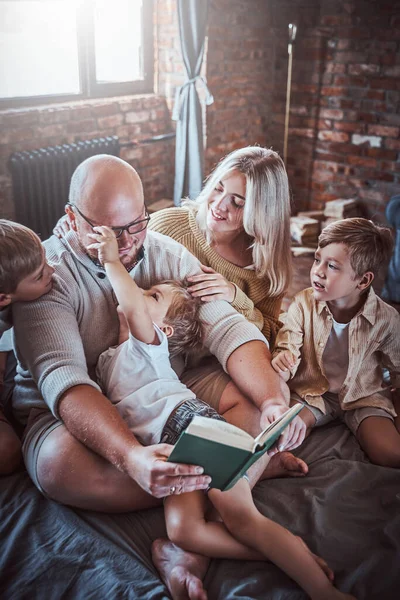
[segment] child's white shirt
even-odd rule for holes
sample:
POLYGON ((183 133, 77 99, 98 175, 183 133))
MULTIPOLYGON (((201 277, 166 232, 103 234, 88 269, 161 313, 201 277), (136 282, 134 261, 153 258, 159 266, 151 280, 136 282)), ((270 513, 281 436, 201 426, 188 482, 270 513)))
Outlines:
POLYGON ((184 401, 196 396, 180 381, 170 365, 167 336, 154 324, 160 343, 156 345, 143 343, 130 335, 128 340, 121 345, 112 347, 101 354, 97 362, 96 372, 99 383, 108 399, 115 404, 121 415, 137 438, 145 445, 157 444, 160 440, 162 431, 167 420, 174 408, 184 401))
POLYGON ((345 380, 348 371, 349 361, 349 353, 348 349, 349 343, 349 327, 350 323, 337 323, 332 317, 332 328, 324 350, 322 360, 324 372, 329 384, 329 392, 338 394, 345 380))

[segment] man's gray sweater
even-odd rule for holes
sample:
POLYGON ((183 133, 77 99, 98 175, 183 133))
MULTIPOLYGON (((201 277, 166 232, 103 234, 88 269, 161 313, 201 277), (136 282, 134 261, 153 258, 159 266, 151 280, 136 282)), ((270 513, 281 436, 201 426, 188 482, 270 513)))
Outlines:
MULTIPOLYGON (((31 408, 44 408, 46 403, 55 416, 59 418, 58 406, 60 398, 69 388, 81 384, 87 384, 99 388, 93 377, 98 356, 109 347, 117 344, 119 328, 115 296, 103 268, 97 266, 82 249, 75 231, 70 231, 62 241, 54 236, 44 242, 48 261, 55 269, 53 289, 37 301, 13 304, 13 317, 19 363, 17 373, 13 404, 16 415, 22 423, 26 423, 31 408)), ((199 261, 180 244, 170 238, 156 232, 148 231, 144 246, 145 252, 144 257, 131 272, 137 284, 146 289, 165 279, 181 279, 200 271, 199 261)), ((205 330, 205 345, 219 360, 224 368, 231 353, 244 343, 254 340, 266 341, 259 330, 238 313, 226 301, 216 301, 202 305, 201 316, 205 330)))

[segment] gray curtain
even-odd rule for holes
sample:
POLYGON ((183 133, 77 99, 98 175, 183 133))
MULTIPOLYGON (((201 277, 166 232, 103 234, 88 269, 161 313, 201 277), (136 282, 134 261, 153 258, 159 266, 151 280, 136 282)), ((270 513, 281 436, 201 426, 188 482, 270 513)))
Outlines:
POLYGON ((196 86, 198 82, 204 86, 206 91, 206 104, 210 104, 214 101, 207 87, 206 80, 200 76, 200 72, 203 58, 209 0, 177 0, 181 47, 182 55, 188 80, 176 90, 174 110, 172 118, 177 121, 176 138, 174 199, 175 205, 179 205, 182 198, 188 196, 194 199, 201 190, 203 178, 203 138, 201 106, 196 86))

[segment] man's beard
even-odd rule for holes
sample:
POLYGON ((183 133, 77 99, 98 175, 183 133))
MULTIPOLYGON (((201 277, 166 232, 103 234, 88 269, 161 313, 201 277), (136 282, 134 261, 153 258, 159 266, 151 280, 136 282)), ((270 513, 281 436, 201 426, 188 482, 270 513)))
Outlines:
POLYGON ((138 258, 141 254, 143 244, 139 245, 141 246, 134 246, 129 254, 125 254, 121 256, 120 255, 120 260, 123 265, 126 269, 128 271, 129 271, 137 264, 138 260, 138 258), (131 253, 133 250, 133 254, 131 253))
MULTIPOLYGON (((142 256, 143 252, 143 243, 139 246, 133 246, 129 254, 125 254, 119 257, 120 261, 128 272, 135 266, 142 256)), ((96 250, 88 249, 80 242, 80 244, 83 250, 89 257, 93 263, 100 267, 104 268, 104 265, 99 261, 97 252, 96 250)))

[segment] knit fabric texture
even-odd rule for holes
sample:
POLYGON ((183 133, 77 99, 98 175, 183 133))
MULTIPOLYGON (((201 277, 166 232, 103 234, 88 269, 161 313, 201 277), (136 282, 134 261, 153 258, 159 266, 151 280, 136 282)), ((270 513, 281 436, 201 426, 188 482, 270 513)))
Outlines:
MULTIPOLYGON (((75 231, 71 231, 61 240, 53 236, 44 243, 48 261, 55 269, 53 288, 49 293, 34 302, 17 303, 12 307, 17 345, 18 364, 13 404, 17 418, 25 424, 31 408, 46 408, 46 403, 55 417, 59 418, 58 406, 60 398, 69 388, 81 384, 91 385, 99 389, 95 379, 95 368, 99 355, 108 348, 118 343, 119 324, 112 287, 103 268, 95 264, 82 249, 75 231)), ((146 289, 165 279, 182 279, 200 271, 199 262, 184 247, 168 237, 149 230, 144 243, 145 255, 130 273, 140 287, 146 289)), ((248 341, 259 340, 265 343, 265 339, 259 331, 225 301, 219 301, 202 305, 200 314, 204 329, 204 343, 208 350, 218 358, 224 368, 231 353, 248 341)))
POLYGON ((182 244, 205 265, 212 268, 235 285, 236 293, 232 306, 260 329, 272 346, 281 325, 279 318, 282 296, 272 298, 269 294, 269 281, 265 278, 259 278, 254 270, 237 266, 220 256, 207 242, 196 221, 196 213, 193 209, 184 207, 177 207, 162 210, 152 214, 149 226, 151 230, 167 235, 182 244))

